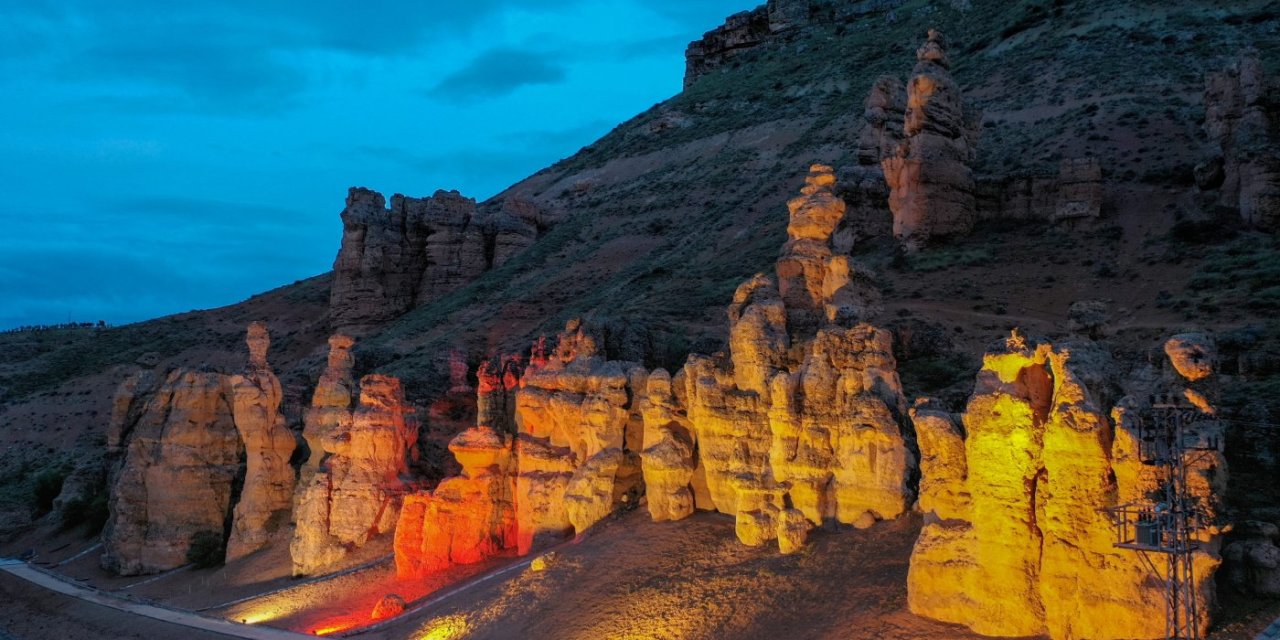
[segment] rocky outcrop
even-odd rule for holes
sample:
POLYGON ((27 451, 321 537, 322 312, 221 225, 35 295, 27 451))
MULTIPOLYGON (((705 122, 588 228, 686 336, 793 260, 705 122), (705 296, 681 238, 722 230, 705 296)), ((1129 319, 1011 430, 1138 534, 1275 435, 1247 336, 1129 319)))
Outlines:
POLYGON ((1247 225, 1271 231, 1280 230, 1280 154, 1276 150, 1277 112, 1268 99, 1268 89, 1263 64, 1255 51, 1245 52, 1232 67, 1207 76, 1204 96, 1205 110, 1204 130, 1216 154, 1196 168, 1197 183, 1202 190, 1216 195, 1216 205, 1237 211, 1247 225))
MULTIPOLYGON (((949 415, 923 402, 912 411, 922 453, 921 506, 927 521, 913 552, 908 581, 908 605, 915 614, 968 626, 983 635, 1014 636, 1048 635, 1052 638, 1160 638, 1165 634, 1162 582, 1153 578, 1138 552, 1118 547, 1110 509, 1147 498, 1159 489, 1157 472, 1140 460, 1137 417, 1153 386, 1135 387, 1135 394, 1119 401, 1109 420, 1107 408, 1115 366, 1103 350, 1086 341, 1032 345, 1015 333, 1002 348, 987 354, 959 426, 949 415)), ((1200 452, 1191 471, 1193 491, 1203 506, 1204 523, 1217 520, 1215 496, 1221 496, 1224 468, 1220 454, 1200 452)), ((1211 609, 1218 530, 1208 525, 1198 532, 1202 545, 1195 555, 1196 594, 1203 613, 1211 609)), ((1167 388, 1183 385, 1172 378, 1163 383, 1167 388)))
POLYGON ((1280 598, 1280 545, 1280 527, 1268 522, 1248 521, 1238 526, 1232 535, 1235 539, 1225 547, 1222 554, 1224 582, 1236 591, 1256 597, 1280 598))
POLYGON ((903 129, 903 139, 891 155, 882 161, 885 178, 890 188, 889 206, 893 214, 893 234, 910 249, 920 247, 933 237, 968 233, 976 220, 973 179, 968 165, 973 158, 972 129, 966 117, 960 89, 950 75, 945 38, 937 30, 929 30, 928 41, 917 50, 918 62, 907 85, 907 105, 903 129))
POLYGON ((842 168, 837 193, 847 204, 847 212, 832 240, 833 249, 838 253, 848 253, 854 245, 869 238, 889 236, 892 232, 892 216, 888 204, 889 190, 880 161, 893 154, 902 139, 902 127, 906 105, 905 88, 900 80, 892 76, 882 76, 875 81, 864 105, 864 122, 857 139, 856 165, 842 168))
POLYGON ((980 218, 986 220, 1031 220, 1052 222, 1081 219, 1094 219, 1102 216, 1105 194, 1105 184, 1100 163, 1095 157, 1063 159, 1056 174, 1021 174, 980 178, 975 181, 975 197, 980 218))
POLYGON ((361 379, 358 405, 349 422, 343 421, 319 438, 323 459, 307 485, 301 488, 295 512, 296 527, 290 550, 295 575, 314 574, 337 563, 352 550, 363 546, 373 536, 391 532, 398 518, 402 497, 408 492, 409 466, 416 454, 418 427, 405 400, 399 379, 371 373, 361 379))
POLYGON ((694 493, 691 487, 696 465, 693 446, 692 426, 674 393, 684 382, 681 378, 674 382, 667 370, 657 369, 649 375, 640 404, 644 427, 642 458, 642 465, 648 511, 654 521, 679 520, 692 514, 695 509, 694 493))
POLYGON ((545 354, 545 341, 536 342, 527 367, 519 357, 492 358, 482 363, 478 375, 478 426, 459 434, 448 446, 463 469, 460 475, 444 479, 434 490, 407 496, 396 532, 397 571, 403 577, 422 576, 454 564, 475 563, 509 550, 522 555, 572 533, 582 533, 625 503, 635 503, 642 489, 639 456, 643 424, 632 401, 646 374, 637 364, 603 359, 593 333, 574 319, 559 336, 554 353, 545 354))
POLYGON ((889 332, 863 322, 875 313, 878 294, 844 256, 832 255, 831 239, 845 206, 833 193, 834 178, 829 167, 815 165, 800 196, 789 203, 788 240, 776 265, 776 280, 761 273, 739 287, 729 309, 729 355, 716 357, 692 356, 675 382, 684 382, 671 394, 666 376, 656 372, 648 381, 649 397, 643 406, 646 431, 645 460, 653 459, 662 495, 650 497, 653 518, 670 519, 688 515, 686 503, 735 515, 738 538, 749 545, 776 540, 787 553, 802 545, 810 527, 839 522, 864 526, 902 514, 912 499, 908 481, 916 463, 902 422, 906 413, 889 332), (677 411, 676 396, 687 414, 677 411))
POLYGON ((393 195, 389 209, 382 195, 364 188, 351 188, 342 215, 344 229, 341 247, 334 263, 334 278, 330 299, 330 315, 334 326, 358 330, 397 316, 413 308, 432 301, 465 284, 528 247, 537 236, 537 227, 501 208, 482 216, 474 201, 455 192, 438 191, 427 199, 393 195))
POLYGON ((356 384, 352 374, 354 359, 351 349, 354 345, 353 339, 343 334, 335 334, 328 339, 329 349, 326 367, 318 380, 310 406, 304 413, 304 426, 302 434, 308 448, 307 457, 300 470, 298 487, 300 491, 307 487, 327 455, 323 445, 330 434, 344 432, 350 429, 352 417, 351 407, 356 393, 356 384))
POLYGON ((230 378, 234 422, 245 450, 245 471, 243 488, 234 510, 233 522, 226 550, 226 560, 230 562, 262 548, 288 522, 296 477, 290 461, 297 442, 280 411, 282 392, 280 382, 266 362, 270 339, 265 323, 256 322, 249 325, 246 340, 250 356, 244 373, 230 378))
POLYGON ((576 320, 569 322, 559 337, 556 350, 543 366, 532 362, 522 378, 516 398, 515 419, 518 430, 516 445, 516 496, 518 549, 521 554, 572 532, 582 532, 611 511, 626 496, 633 497, 639 493, 639 457, 643 423, 632 415, 633 389, 639 389, 646 373, 635 363, 605 360, 593 336, 576 320))
POLYGON ((463 432, 453 439, 448 447, 462 467, 461 475, 444 479, 433 491, 417 493, 406 496, 395 532, 395 553, 397 573, 402 578, 421 577, 455 564, 469 564, 479 562, 516 546, 516 530, 512 449, 513 437, 483 424, 463 432))
POLYGON ((115 404, 109 447, 126 447, 123 464, 116 475, 109 504, 110 516, 104 531, 102 565, 108 570, 125 575, 163 571, 187 564, 187 553, 195 537, 212 535, 224 541, 233 491, 244 453, 233 418, 233 395, 225 375, 181 369, 171 372, 141 407, 135 407, 136 394, 146 383, 139 378, 123 386, 115 404), (130 431, 126 446, 120 432, 130 431))

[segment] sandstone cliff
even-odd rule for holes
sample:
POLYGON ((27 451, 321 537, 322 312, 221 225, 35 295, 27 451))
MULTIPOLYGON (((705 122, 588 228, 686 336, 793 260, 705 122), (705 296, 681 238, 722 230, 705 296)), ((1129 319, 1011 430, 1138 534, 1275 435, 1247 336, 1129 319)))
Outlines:
POLYGON ((909 248, 919 248, 932 237, 968 233, 976 220, 973 179, 968 165, 973 159, 972 132, 967 122, 960 90, 950 73, 945 39, 939 31, 930 29, 926 43, 917 50, 918 62, 907 84, 907 106, 903 129, 903 139, 891 155, 883 160, 885 178, 891 190, 889 204, 893 211, 893 234, 909 248))
POLYGON ((408 495, 396 529, 397 572, 402 576, 422 576, 453 564, 475 563, 510 549, 522 555, 573 533, 582 533, 623 503, 634 503, 642 491, 639 451, 644 433, 635 394, 647 373, 637 365, 603 358, 595 334, 575 319, 558 335, 554 352, 546 354, 544 340, 536 343, 526 368, 519 358, 508 356, 488 360, 478 369, 478 425, 456 436, 448 447, 463 468, 461 475, 444 479, 433 491, 408 495))
POLYGON ((1280 230, 1280 155, 1276 151, 1277 110, 1270 104, 1267 83, 1262 62, 1256 52, 1247 52, 1231 68, 1207 75, 1204 96, 1205 111, 1204 130, 1216 153, 1211 159, 1196 168, 1197 183, 1205 191, 1215 194, 1217 206, 1237 211, 1245 224, 1272 231, 1280 230))
POLYGON ((382 195, 367 189, 351 188, 341 217, 343 221, 342 243, 334 263, 334 279, 330 296, 330 315, 333 326, 358 330, 398 316, 413 308, 432 301, 465 284, 529 246, 537 236, 537 226, 529 219, 538 216, 537 210, 517 205, 482 215, 473 200, 454 192, 437 191, 432 197, 416 198, 394 195, 388 208, 382 195))
POLYGON ((644 403, 646 479, 652 478, 650 513, 658 520, 688 516, 694 506, 736 515, 738 538, 753 546, 777 539, 784 553, 800 547, 811 527, 837 522, 867 526, 880 519, 898 517, 911 502, 909 482, 915 463, 908 434, 903 428, 905 406, 892 352, 892 334, 864 322, 877 310, 878 294, 845 256, 832 253, 831 238, 845 213, 845 204, 833 194, 835 179, 829 167, 814 165, 800 196, 789 202, 788 240, 776 264, 776 280, 761 273, 739 287, 729 309, 729 355, 715 357, 691 356, 672 389, 670 375, 657 371, 648 378, 644 403))
MULTIPOLYGON (((130 433, 123 465, 115 479, 110 500, 110 517, 103 534, 104 550, 102 565, 109 570, 125 575, 163 571, 186 564, 188 551, 195 537, 208 534, 223 540, 231 506, 233 484, 239 472, 244 452, 233 418, 233 393, 224 375, 179 369, 169 373, 153 396, 146 401, 130 433)), ((128 393, 118 396, 120 413, 132 413, 128 393)), ((113 446, 120 446, 118 436, 112 436, 113 446)))
POLYGON ((350 550, 361 547, 373 536, 390 533, 398 518, 402 497, 408 490, 409 466, 417 452, 418 425, 405 401, 400 382, 395 378, 373 374, 361 378, 358 404, 349 421, 341 419, 334 429, 319 436, 323 458, 307 485, 299 487, 299 496, 295 508, 296 527, 290 550, 295 575, 311 574, 322 571, 340 561, 350 550))
MULTIPOLYGON (((923 457, 920 506, 928 518, 913 553, 908 581, 909 607, 916 614, 966 625, 980 634, 1000 636, 1048 635, 1053 638, 1164 638, 1163 587, 1137 552, 1117 547, 1110 508, 1145 499, 1160 488, 1157 472, 1139 459, 1136 416, 1151 391, 1189 388, 1190 380, 1171 374, 1163 381, 1129 385, 1135 394, 1120 401, 1109 419, 1110 386, 1114 381, 1114 365, 1105 351, 1088 342, 1031 345, 1015 333, 1003 348, 987 354, 968 405, 958 424, 949 414, 922 402, 912 411, 923 457)), ((1224 489, 1225 473, 1221 453, 1198 455, 1191 472, 1193 491, 1203 506, 1202 550, 1195 552, 1196 594, 1202 612, 1210 611, 1213 598, 1213 572, 1217 565, 1217 499, 1224 489)), ((1172 360, 1178 373, 1189 359, 1178 355, 1172 360)))

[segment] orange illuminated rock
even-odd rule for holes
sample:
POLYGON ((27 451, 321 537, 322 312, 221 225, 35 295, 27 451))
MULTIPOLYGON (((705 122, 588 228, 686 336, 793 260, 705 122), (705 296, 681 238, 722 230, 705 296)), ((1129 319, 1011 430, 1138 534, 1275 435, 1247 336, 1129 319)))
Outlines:
POLYGON ((249 325, 246 340, 251 356, 244 374, 230 377, 234 421, 244 447, 246 464, 244 482, 239 501, 235 506, 232 530, 227 543, 226 560, 232 561, 264 546, 278 529, 288 521, 296 477, 289 461, 296 446, 296 441, 279 410, 282 394, 281 385, 268 364, 266 355, 270 340, 265 323, 256 322, 249 325))
POLYGON ((968 164, 972 159, 973 152, 960 89, 950 75, 945 38, 937 30, 930 30, 927 41, 917 52, 918 62, 907 85, 907 102, 902 141, 882 162, 884 176, 890 188, 889 206, 893 214, 893 233, 909 249, 919 248, 932 237, 968 233, 976 222, 975 186, 968 164))
POLYGON ((862 322, 874 314, 879 295, 866 278, 855 274, 845 256, 833 256, 830 239, 844 210, 831 193, 833 181, 829 168, 815 164, 800 197, 790 201, 789 239, 776 265, 778 288, 771 277, 759 274, 739 287, 729 309, 729 355, 689 357, 678 392, 688 416, 667 408, 666 377, 650 377, 646 427, 652 438, 654 477, 664 477, 660 497, 650 492, 651 513, 657 520, 684 515, 686 495, 698 506, 736 515, 738 539, 753 545, 775 540, 789 552, 804 541, 808 530, 796 522, 797 512, 812 526, 835 522, 867 526, 877 520, 898 517, 912 501, 909 480, 916 464, 902 426, 906 411, 889 332, 862 322), (697 460, 685 460, 685 451, 697 450, 697 460))
MULTIPOLYGON (((1104 404, 1115 368, 1105 351, 1088 342, 1029 345, 1015 333, 1004 349, 987 354, 963 418, 963 437, 945 413, 919 405, 914 412, 923 461, 921 506, 927 513, 926 524, 914 549, 908 579, 908 604, 913 613, 965 625, 983 635, 1105 639, 1165 637, 1163 588, 1137 552, 1117 547, 1109 508, 1148 496, 1158 488, 1158 473, 1137 458, 1136 399, 1122 400, 1113 427, 1104 404)), ((1195 555, 1198 602, 1206 613, 1212 600, 1212 575, 1217 563, 1214 530, 1201 530, 1204 544, 1195 555)), ((1195 495, 1206 498, 1220 487, 1193 487, 1195 495)))
POLYGON ((448 446, 463 468, 461 475, 444 479, 433 491, 406 496, 396 529, 395 548, 397 572, 400 577, 421 577, 455 564, 469 564, 482 561, 515 546, 514 484, 511 472, 512 437, 485 426, 478 426, 456 436, 448 446))
POLYGON ((224 375, 180 369, 170 372, 156 392, 146 400, 128 437, 127 452, 111 492, 109 520, 104 531, 102 565, 109 570, 126 575, 163 571, 187 564, 187 553, 195 536, 211 534, 223 538, 235 480, 244 452, 233 419, 231 390, 224 375))
POLYGON ((360 380, 360 400, 348 428, 338 428, 323 435, 320 443, 325 457, 308 485, 302 488, 295 514, 296 530, 290 549, 295 575, 312 574, 338 562, 352 549, 363 546, 371 536, 391 532, 397 520, 402 497, 407 491, 408 466, 416 450, 418 426, 405 402, 401 384, 396 378, 380 375, 368 375, 360 380))

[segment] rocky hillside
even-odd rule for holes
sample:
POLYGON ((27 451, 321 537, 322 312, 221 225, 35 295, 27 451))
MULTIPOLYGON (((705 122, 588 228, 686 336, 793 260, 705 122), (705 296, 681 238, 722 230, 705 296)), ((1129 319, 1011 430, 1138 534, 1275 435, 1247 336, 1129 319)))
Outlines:
MULTIPOLYGON (((899 335, 897 354, 906 394, 938 393, 957 410, 987 345, 1018 325, 1034 334, 1059 334, 1072 322, 1110 336, 1121 360, 1140 361, 1156 340, 1188 325, 1219 332, 1227 385, 1223 405, 1254 422, 1280 421, 1276 374, 1280 372, 1280 329, 1271 318, 1280 306, 1280 247, 1263 219, 1240 220, 1240 175, 1268 175, 1227 141, 1241 137, 1213 123, 1235 121, 1230 104, 1246 92, 1206 78, 1236 64, 1251 46, 1264 76, 1280 77, 1280 16, 1266 0, 1161 2, 920 0, 778 1, 732 18, 689 48, 686 89, 585 148, 477 206, 453 194, 390 201, 356 190, 344 214, 344 246, 331 275, 301 282, 233 306, 110 329, 63 329, 0 335, 0 414, 7 529, 50 507, 26 498, 41 482, 56 486, 71 457, 99 449, 115 385, 136 369, 180 365, 239 370, 244 326, 253 319, 271 323, 273 364, 283 386, 282 414, 299 430, 302 404, 324 365, 327 335, 341 325, 359 325, 354 376, 375 372, 398 376, 420 415, 449 388, 450 350, 460 349, 472 364, 489 354, 524 349, 538 333, 552 333, 573 316, 587 316, 604 328, 607 356, 676 368, 690 351, 714 353, 727 343, 724 307, 739 283, 772 266, 786 233, 785 205, 815 161, 834 167, 850 216, 841 228, 842 248, 881 285, 885 315, 899 335), (971 177, 972 229, 904 253, 893 238, 888 190, 865 178, 879 167, 886 123, 901 121, 899 97, 929 28, 945 31, 950 76, 964 98, 951 138, 967 144, 963 160, 971 177), (1059 221, 1061 203, 1085 202, 1092 215, 1059 221)), ((422 426, 428 460, 457 428, 458 421, 427 419, 422 426)), ((1275 134, 1275 88, 1245 101, 1265 112, 1260 140, 1275 134)), ((406 190, 425 193, 446 185, 405 185, 406 190)))

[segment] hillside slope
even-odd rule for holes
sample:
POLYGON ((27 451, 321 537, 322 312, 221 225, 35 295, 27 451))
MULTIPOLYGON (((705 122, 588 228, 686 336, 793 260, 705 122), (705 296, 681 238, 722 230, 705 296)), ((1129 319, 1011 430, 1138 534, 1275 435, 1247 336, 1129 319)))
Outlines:
MULTIPOLYGON (((951 394, 972 379, 976 354, 1014 324, 1047 335, 1064 330, 1070 303, 1087 298, 1112 299, 1114 344, 1130 359, 1142 358, 1154 339, 1187 325, 1230 331, 1224 345, 1229 365, 1248 350, 1252 375, 1232 386, 1236 404, 1261 419, 1279 419, 1277 401, 1250 399, 1271 386, 1280 343, 1272 317, 1280 305, 1280 248, 1273 237, 1255 232, 1173 233, 1180 219, 1200 213, 1190 173, 1209 150, 1202 130, 1204 75, 1229 65, 1246 47, 1256 47, 1274 75, 1280 64, 1280 17, 1266 0, 1178 2, 1032 2, 891 0, 818 4, 807 23, 733 56, 730 62, 697 78, 685 91, 621 125, 601 140, 498 194, 488 206, 517 198, 554 212, 556 221, 530 248, 472 282, 369 333, 357 347, 359 373, 376 370, 401 377, 420 414, 445 389, 450 348, 464 348, 472 363, 493 352, 523 349, 538 333, 550 333, 571 317, 586 314, 611 327, 619 343, 654 366, 675 367, 689 351, 715 352, 725 341, 724 307, 737 283, 772 264, 785 233, 785 200, 796 192, 810 163, 821 160, 840 169, 854 163, 866 97, 879 74, 907 77, 926 28, 939 27, 951 38, 952 70, 971 107, 983 115, 974 169, 980 179, 1000 180, 1054 171, 1060 159, 1097 157, 1107 184, 1102 219, 1070 226, 1002 220, 988 223, 970 236, 904 258, 887 236, 860 241, 853 256, 874 271, 886 295, 886 316, 923 337, 914 352, 908 339, 900 358, 909 392, 951 394), (828 6, 855 7, 853 13, 825 12, 828 6)), ((0 335, 3 465, 13 515, 21 512, 36 471, 93 449, 106 424, 111 391, 139 357, 154 351, 148 363, 239 368, 242 328, 249 320, 266 319, 276 337, 272 358, 286 386, 286 414, 294 421, 322 363, 329 279, 320 276, 220 310, 196 312, 104 331, 68 330, 0 335)), ((440 185, 406 185, 419 193, 440 185)))

